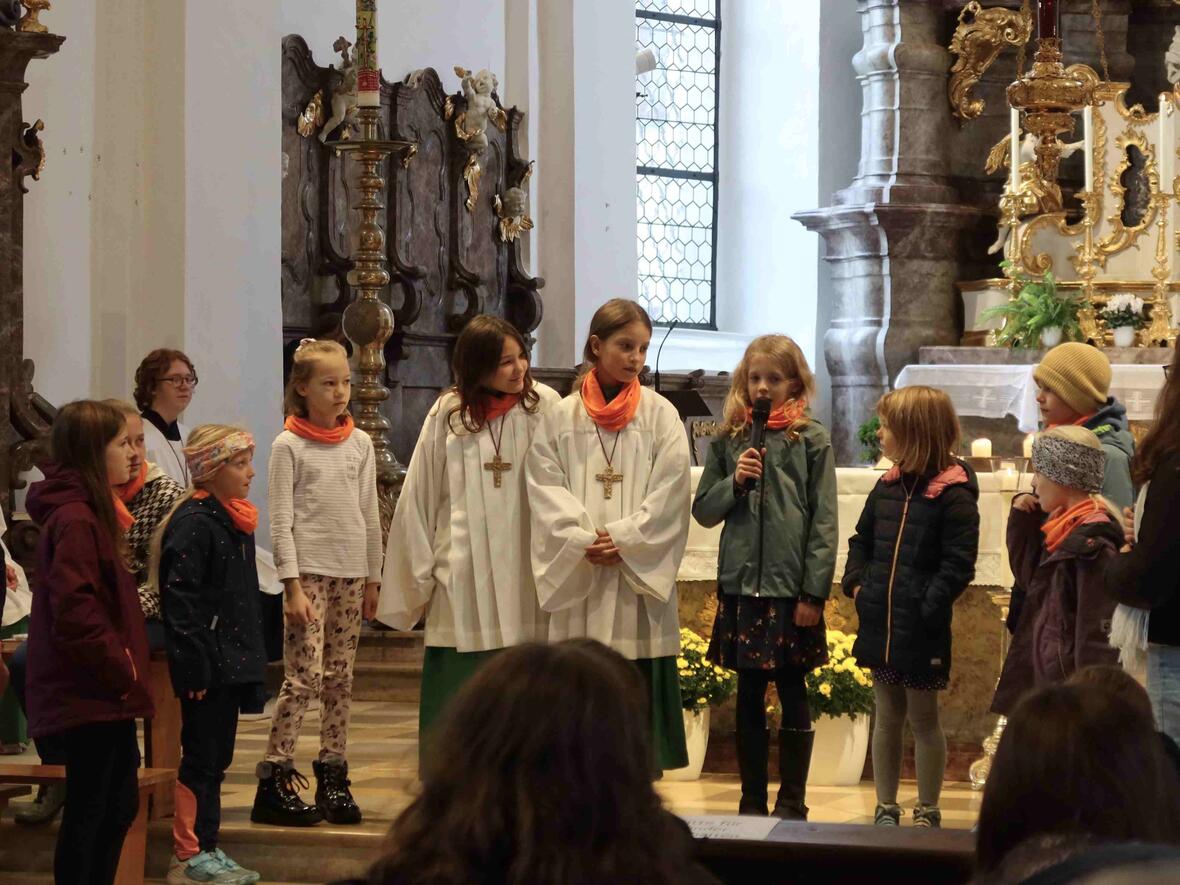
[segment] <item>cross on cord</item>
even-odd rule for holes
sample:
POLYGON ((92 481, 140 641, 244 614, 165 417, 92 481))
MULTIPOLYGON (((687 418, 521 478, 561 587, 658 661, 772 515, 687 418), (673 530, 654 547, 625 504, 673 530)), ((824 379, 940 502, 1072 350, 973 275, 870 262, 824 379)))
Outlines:
POLYGON ((497 452, 491 462, 486 462, 483 466, 485 470, 493 472, 493 484, 496 489, 502 487, 502 473, 512 470, 512 464, 501 459, 497 452))
POLYGON ((596 475, 595 479, 603 484, 603 493, 604 499, 612 499, 613 487, 614 483, 619 482, 623 479, 623 475, 614 473, 612 468, 608 466, 605 471, 596 475))

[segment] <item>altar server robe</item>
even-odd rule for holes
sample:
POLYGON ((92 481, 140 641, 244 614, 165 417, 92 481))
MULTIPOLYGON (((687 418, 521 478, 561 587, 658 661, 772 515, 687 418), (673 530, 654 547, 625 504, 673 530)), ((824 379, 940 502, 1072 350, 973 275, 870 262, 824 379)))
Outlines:
POLYGON ((549 641, 585 636, 603 642, 631 660, 675 656, 679 650, 676 576, 686 545, 690 514, 689 451, 686 432, 674 406, 655 392, 644 387, 635 417, 619 434, 615 449, 615 432, 598 429, 588 416, 578 393, 571 394, 547 412, 533 440, 526 467, 532 522, 531 560, 541 607, 550 614, 549 641), (599 567, 585 560, 585 548, 596 540, 596 528, 607 531, 620 552, 623 563, 599 567), (607 458, 614 448, 613 473, 622 475, 608 500, 596 476, 607 470, 607 458))
POLYGON ((545 384, 534 385, 540 397, 536 413, 528 414, 519 403, 502 419, 491 420, 490 428, 500 440, 500 458, 512 465, 496 488, 493 472, 484 468, 497 454, 487 425, 475 434, 463 427, 458 412, 447 418, 458 403, 457 395, 448 391, 433 406, 423 424, 390 529, 377 618, 396 629, 410 630, 426 611, 425 645, 452 648, 459 652, 488 651, 547 637, 547 615, 540 609, 529 564, 529 519, 523 466, 530 442, 545 412, 560 401, 559 395, 545 384))

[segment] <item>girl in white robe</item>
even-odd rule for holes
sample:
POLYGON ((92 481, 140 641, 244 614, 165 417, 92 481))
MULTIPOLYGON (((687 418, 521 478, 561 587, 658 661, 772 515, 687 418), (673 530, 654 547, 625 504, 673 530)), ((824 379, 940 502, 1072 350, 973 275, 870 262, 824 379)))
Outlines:
POLYGON ((486 660, 504 647, 547 638, 547 616, 539 607, 529 563, 529 519, 524 477, 524 459, 543 412, 561 399, 554 390, 531 379, 528 352, 521 334, 508 322, 492 316, 476 316, 456 340, 453 362, 455 386, 445 392, 431 409, 420 432, 389 533, 377 617, 386 624, 401 630, 411 630, 425 614, 425 643, 420 710, 420 734, 423 739, 453 694, 486 660))
POLYGON ((650 691, 653 740, 662 769, 687 765, 678 671, 679 635, 676 576, 686 544, 689 520, 689 451, 686 431, 674 406, 654 391, 641 387, 638 380, 651 336, 651 320, 637 303, 616 298, 595 313, 583 357, 593 368, 582 377, 576 391, 546 412, 530 450, 526 469, 532 520, 531 560, 541 607, 550 614, 549 641, 585 636, 600 641, 637 663, 650 691))

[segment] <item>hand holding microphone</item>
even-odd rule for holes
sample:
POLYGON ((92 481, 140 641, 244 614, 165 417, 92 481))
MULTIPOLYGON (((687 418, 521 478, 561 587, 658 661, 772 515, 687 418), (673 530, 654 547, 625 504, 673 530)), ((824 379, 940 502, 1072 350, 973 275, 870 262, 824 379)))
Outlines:
POLYGON ((764 437, 771 410, 771 402, 769 398, 761 397, 755 400, 752 411, 751 446, 740 456, 735 474, 735 483, 748 492, 755 489, 762 473, 762 456, 764 452, 764 437))

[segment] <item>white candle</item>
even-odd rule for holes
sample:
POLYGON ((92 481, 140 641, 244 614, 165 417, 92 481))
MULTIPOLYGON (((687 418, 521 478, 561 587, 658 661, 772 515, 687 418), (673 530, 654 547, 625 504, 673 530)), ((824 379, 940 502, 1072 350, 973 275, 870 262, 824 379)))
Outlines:
POLYGON ((1013 465, 1009 464, 999 471, 999 483, 1001 491, 1016 491, 1018 484, 1018 473, 1013 465))
POLYGON ((1094 187, 1093 126, 1093 107, 1088 105, 1083 110, 1084 144, 1085 176, 1085 187, 1088 192, 1092 192, 1094 187))
POLYGON ((1010 192, 1015 193, 1019 186, 1019 163, 1020 141, 1020 116, 1018 108, 1010 108, 1010 192))
POLYGON ((1169 136, 1172 127, 1171 123, 1174 106, 1169 93, 1165 93, 1160 96, 1159 127, 1159 143, 1156 149, 1156 154, 1159 159, 1161 190, 1166 193, 1170 189, 1174 173, 1175 146, 1169 136))
POLYGON ((376 0, 356 0, 356 55, 355 62, 358 73, 358 105, 362 107, 380 107, 380 86, 379 67, 377 61, 377 17, 376 0))
POLYGON ((992 444, 989 438, 981 438, 973 441, 971 445, 971 456, 978 458, 988 458, 992 457, 992 444))
POLYGON ((1026 436, 1023 442, 1023 457, 1027 459, 1031 459, 1035 434, 1030 433, 1030 434, 1026 436))

